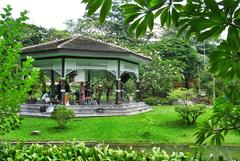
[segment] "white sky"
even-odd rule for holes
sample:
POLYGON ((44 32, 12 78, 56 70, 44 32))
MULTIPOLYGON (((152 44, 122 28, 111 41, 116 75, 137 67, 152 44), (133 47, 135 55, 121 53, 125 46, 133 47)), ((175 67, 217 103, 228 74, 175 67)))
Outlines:
POLYGON ((28 17, 31 19, 27 22, 29 23, 33 23, 39 26, 43 26, 44 27, 49 28, 53 27, 59 29, 65 29, 64 21, 71 19, 76 20, 82 16, 83 16, 84 12, 85 12, 85 8, 84 4, 81 4, 81 0, 0 0, 0 10, 8 4, 10 4, 11 5, 13 9, 13 13, 14 17, 18 16, 21 11, 25 10, 29 11, 28 17))

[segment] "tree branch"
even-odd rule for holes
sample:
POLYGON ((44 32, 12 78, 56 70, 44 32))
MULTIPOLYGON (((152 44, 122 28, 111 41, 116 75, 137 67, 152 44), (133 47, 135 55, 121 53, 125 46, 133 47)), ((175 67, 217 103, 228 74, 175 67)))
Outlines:
POLYGON ((234 127, 225 128, 217 129, 213 129, 213 131, 218 132, 224 131, 227 130, 233 130, 240 129, 240 126, 236 126, 234 127))

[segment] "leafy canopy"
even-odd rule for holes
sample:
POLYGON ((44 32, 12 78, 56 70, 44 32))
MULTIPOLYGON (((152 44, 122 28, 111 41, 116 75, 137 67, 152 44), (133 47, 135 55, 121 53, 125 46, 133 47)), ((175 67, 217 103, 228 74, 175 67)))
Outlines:
POLYGON ((22 30, 24 26, 23 22, 27 19, 26 14, 28 12, 22 12, 20 17, 16 19, 12 18, 12 7, 8 6, 3 8, 3 12, 0 17, 0 92, 0 112, 1 116, 0 121, 0 134, 4 134, 10 130, 17 127, 20 121, 18 114, 20 105, 25 101, 32 86, 37 78, 38 74, 38 70, 33 68, 32 69, 32 65, 33 59, 29 58, 25 61, 20 65, 20 53, 21 47, 22 30))
POLYGON ((23 46, 30 46, 51 41, 58 39, 68 38, 71 35, 66 31, 58 30, 53 28, 47 29, 43 27, 40 26, 40 27, 33 24, 25 24, 25 26, 23 29, 23 34, 21 42, 22 42, 23 46))
POLYGON ((203 66, 202 61, 200 56, 197 52, 195 48, 182 40, 173 36, 167 36, 169 37, 164 36, 161 40, 162 41, 157 41, 148 45, 150 51, 159 56, 164 60, 178 60, 180 64, 174 64, 173 68, 177 68, 177 66, 182 68, 182 73, 184 77, 185 81, 185 86, 183 87, 189 88, 188 81, 195 77, 198 70, 203 66))

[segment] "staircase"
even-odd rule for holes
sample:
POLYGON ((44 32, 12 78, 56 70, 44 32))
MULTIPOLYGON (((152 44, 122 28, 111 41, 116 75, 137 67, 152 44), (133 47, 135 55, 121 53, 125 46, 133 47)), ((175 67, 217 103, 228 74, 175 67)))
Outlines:
MULTIPOLYGON (((117 105, 113 104, 99 105, 73 105, 69 106, 74 112, 77 118, 78 117, 94 117, 113 116, 117 116, 134 115, 140 113, 146 112, 152 110, 152 109, 143 102, 134 102, 132 103, 124 103, 117 105)), ((48 106, 50 105, 42 104, 25 104, 21 106, 21 111, 19 114, 23 116, 27 116, 46 117, 50 117, 51 113, 44 112, 40 112, 40 107, 44 106, 48 106)))

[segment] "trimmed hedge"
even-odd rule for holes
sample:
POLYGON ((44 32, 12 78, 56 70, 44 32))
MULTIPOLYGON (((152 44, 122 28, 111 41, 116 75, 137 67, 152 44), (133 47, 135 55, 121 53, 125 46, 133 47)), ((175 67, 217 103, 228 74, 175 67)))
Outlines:
POLYGON ((158 97, 149 97, 145 99, 144 98, 144 102, 148 105, 151 106, 155 106, 159 104, 159 100, 158 97))

